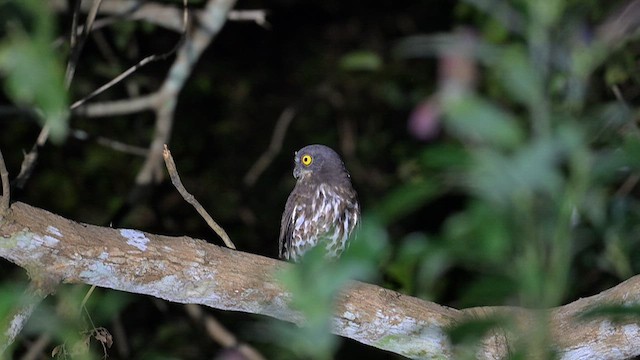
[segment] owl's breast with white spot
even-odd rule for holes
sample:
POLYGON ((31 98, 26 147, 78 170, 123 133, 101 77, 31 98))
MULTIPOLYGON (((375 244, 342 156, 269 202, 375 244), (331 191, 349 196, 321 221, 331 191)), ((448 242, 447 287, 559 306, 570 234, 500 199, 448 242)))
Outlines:
POLYGON ((294 228, 293 230, 290 255, 294 261, 311 248, 323 242, 328 258, 338 258, 345 248, 350 235, 358 222, 360 210, 356 199, 338 188, 325 184, 321 184, 316 187, 307 201, 296 204, 291 219, 294 228))

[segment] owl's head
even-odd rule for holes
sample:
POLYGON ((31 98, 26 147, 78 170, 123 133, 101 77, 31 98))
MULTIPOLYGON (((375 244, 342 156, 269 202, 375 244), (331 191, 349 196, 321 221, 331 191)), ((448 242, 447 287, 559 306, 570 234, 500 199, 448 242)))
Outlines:
POLYGON ((349 176, 340 157, 335 151, 328 147, 323 145, 314 144, 306 146, 295 153, 294 158, 295 163, 293 173, 294 177, 299 181, 310 179, 322 180, 325 181, 334 178, 339 179, 344 177, 349 178, 349 176))

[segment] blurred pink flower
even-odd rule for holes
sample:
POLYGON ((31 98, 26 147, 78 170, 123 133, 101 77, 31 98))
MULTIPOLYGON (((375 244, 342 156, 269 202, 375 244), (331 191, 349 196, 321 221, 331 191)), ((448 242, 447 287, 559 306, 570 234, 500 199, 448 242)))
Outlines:
POLYGON ((434 139, 439 134, 442 113, 441 102, 442 97, 458 96, 475 90, 478 74, 478 67, 474 52, 477 46, 477 37, 471 29, 460 29, 454 34, 456 35, 446 48, 439 53, 438 64, 438 88, 436 92, 418 104, 411 113, 408 123, 408 130, 412 136, 420 140, 425 141, 434 139))
POLYGON ((412 112, 409 118, 408 125, 408 130, 412 136, 420 140, 425 141, 432 140, 438 135, 440 127, 440 121, 441 111, 438 97, 435 95, 428 98, 417 105, 412 112))

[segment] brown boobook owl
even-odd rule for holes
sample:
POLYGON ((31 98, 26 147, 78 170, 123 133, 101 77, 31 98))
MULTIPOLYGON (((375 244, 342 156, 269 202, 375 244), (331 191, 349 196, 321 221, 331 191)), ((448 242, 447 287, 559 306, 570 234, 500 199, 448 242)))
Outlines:
POLYGON ((356 227, 360 218, 360 208, 357 198, 357 194, 352 186, 350 176, 338 154, 329 147, 322 145, 309 145, 296 152, 294 156, 295 163, 293 174, 298 181, 287 200, 281 222, 279 241, 279 258, 296 262, 300 260, 304 253, 316 245, 324 246, 327 259, 337 259, 347 246, 347 242, 351 234, 356 227))

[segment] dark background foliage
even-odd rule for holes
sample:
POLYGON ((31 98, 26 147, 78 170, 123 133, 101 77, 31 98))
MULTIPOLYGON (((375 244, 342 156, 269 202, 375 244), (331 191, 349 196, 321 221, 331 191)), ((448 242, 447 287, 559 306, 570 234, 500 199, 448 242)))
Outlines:
MULTIPOLYGON (((383 254, 372 255, 376 276, 370 279, 388 288, 454 307, 493 305, 554 306, 604 290, 639 272, 637 174, 639 141, 636 121, 638 45, 631 33, 603 45, 599 28, 622 2, 570 1, 511 1, 388 1, 240 1, 236 9, 267 9, 268 27, 248 22, 228 22, 197 65, 179 98, 170 146, 185 185, 226 230, 240 250, 275 257, 281 212, 294 180, 291 174, 292 152, 309 143, 327 144, 343 154, 369 222, 388 243, 383 254), (297 112, 286 134, 281 152, 252 186, 244 185, 243 177, 268 146, 276 122, 287 107, 297 112), (507 4, 510 22, 495 4, 507 4), (467 52, 451 52, 467 44, 467 52)), ((41 151, 37 169, 24 190, 14 192, 14 199, 55 212, 76 221, 207 239, 220 245, 218 238, 165 179, 131 207, 124 207, 143 159, 99 144, 98 135, 145 148, 151 136, 153 115, 143 114, 104 118, 70 117, 69 127, 92 135, 87 141, 70 135, 64 141, 48 143, 41 151)), ((86 306, 94 325, 108 328, 116 337, 109 358, 229 358, 185 312, 182 306, 145 297, 98 289, 86 306)), ((122 21, 99 31, 83 50, 68 98, 76 101, 149 54, 167 52, 179 39, 179 34, 143 23, 122 21)), ((66 286, 42 306, 14 350, 19 355, 43 332, 77 335, 89 326, 87 318, 69 317, 88 289, 84 286, 66 286)), ((18 110, 5 66, 0 123, 0 144, 12 176, 18 173, 23 152, 30 149, 41 127, 32 115, 18 110)), ((271 358, 296 358, 300 354, 265 335, 273 325, 256 316, 208 310, 241 339, 271 358)), ((125 98, 157 89, 172 61, 166 60, 146 66, 93 101, 125 98)), ((388 354, 344 339, 336 350, 335 358, 362 356, 393 358, 388 354)), ((12 294, 27 277, 23 270, 1 261, 3 292, 12 294)), ((0 13, 5 38, 11 35, 11 22, 32 19, 10 3, 0 13)), ((50 40, 69 34, 71 13, 47 14, 56 29, 50 40)), ((56 53, 63 65, 69 45, 58 45, 56 53)), ((51 347, 67 341, 63 335, 55 335, 51 347)))

